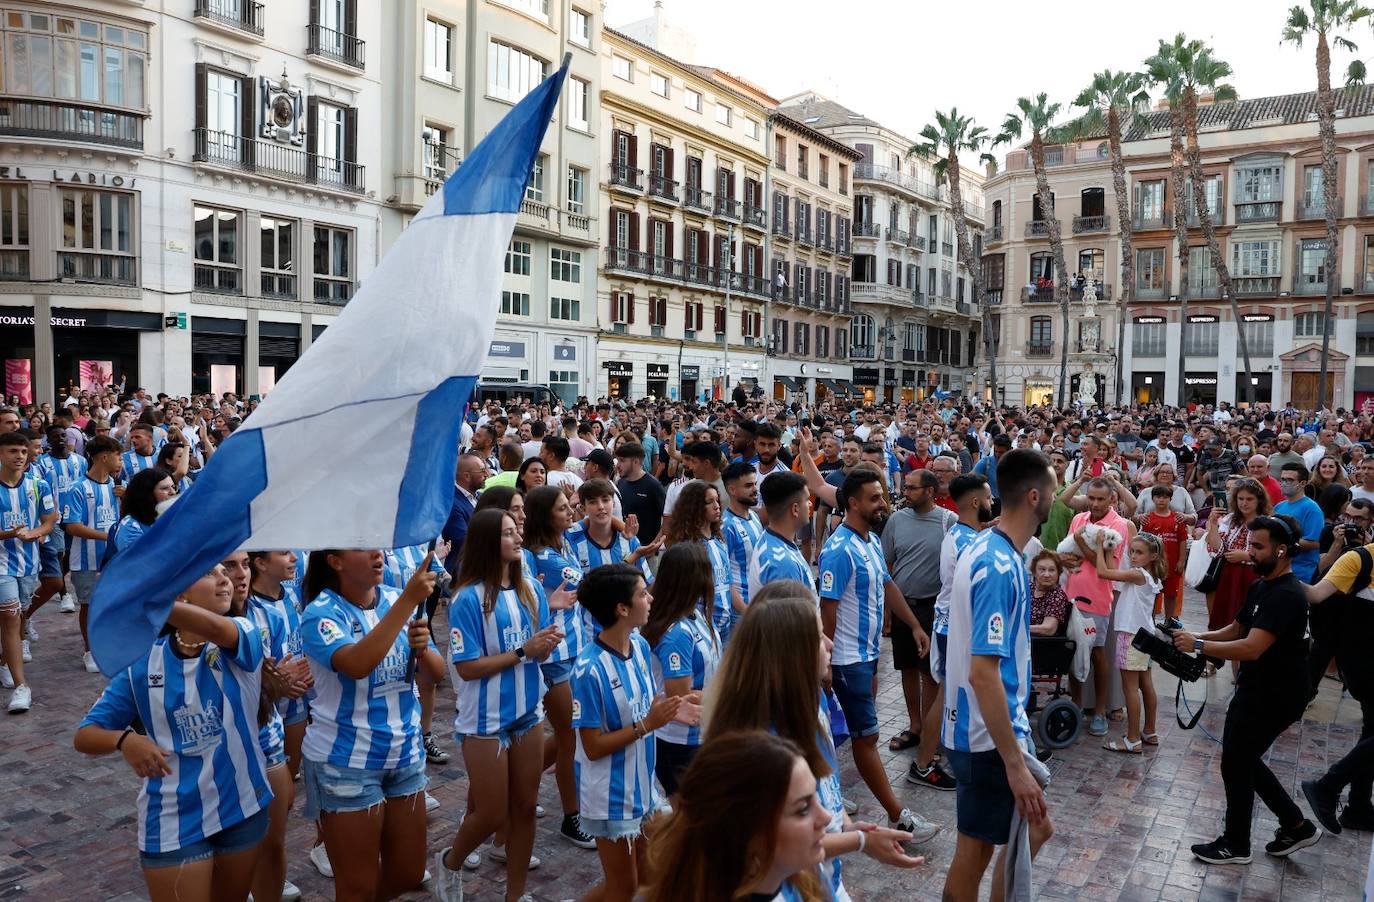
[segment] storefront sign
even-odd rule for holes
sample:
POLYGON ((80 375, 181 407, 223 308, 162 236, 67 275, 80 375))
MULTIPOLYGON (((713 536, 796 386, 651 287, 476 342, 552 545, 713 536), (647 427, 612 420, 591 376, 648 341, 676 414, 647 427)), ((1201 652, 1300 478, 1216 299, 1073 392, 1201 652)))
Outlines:
MULTIPOLYGON (((121 188, 134 188, 138 179, 117 174, 98 173, 90 171, 83 172, 75 171, 66 172, 53 169, 51 173, 51 181, 121 188)), ((0 179, 33 179, 42 177, 25 172, 19 166, 0 166, 0 179)))
POLYGON ((1246 314, 1242 316, 1242 322, 1270 322, 1274 321, 1273 315, 1265 314, 1246 314))
POLYGON ((1217 377, 1213 376, 1185 376, 1185 385, 1214 386, 1217 384, 1217 377))
MULTIPOLYGON (((33 326, 35 321, 34 315, 20 315, 0 314, 0 326, 33 326)), ((61 317, 54 315, 50 315, 50 325, 54 327, 71 327, 78 328, 87 326, 87 318, 67 317, 61 317)))
POLYGON ((1162 324, 1166 322, 1165 317, 1161 316, 1141 316, 1135 318, 1133 322, 1140 324, 1162 324))
MULTIPOLYGON (((50 313, 49 322, 51 327, 62 328, 103 328, 130 329, 140 331, 160 331, 166 326, 161 314, 126 311, 95 309, 88 310, 53 308, 50 313)), ((2 307, 0 311, 0 327, 32 327, 36 323, 32 307, 2 307)))
POLYGON ((554 345, 554 361, 574 361, 577 359, 576 352, 576 345, 554 345))
POLYGON ((489 346, 488 356, 496 358, 508 358, 523 359, 526 355, 526 347, 524 342, 504 341, 492 341, 489 346))
POLYGON ((657 364, 649 363, 647 366, 648 376, 652 377, 656 376, 667 377, 669 372, 669 367, 665 364, 657 364))
POLYGON ((18 359, 6 359, 5 364, 5 377, 6 385, 5 392, 7 396, 17 396, 20 403, 28 404, 33 402, 31 375, 31 361, 25 357, 18 359))
POLYGON ((603 366, 607 371, 607 376, 633 376, 633 363, 622 361, 604 361, 603 366))
POLYGON ((699 366, 695 365, 685 365, 680 368, 680 378, 684 381, 695 381, 700 379, 699 366))
POLYGON ((1188 323, 1197 323, 1201 324, 1210 323, 1215 323, 1218 321, 1218 317, 1214 315, 1188 315, 1188 323))
POLYGON ((875 368, 855 368, 853 372, 853 381, 856 385, 875 386, 879 384, 879 370, 875 368))

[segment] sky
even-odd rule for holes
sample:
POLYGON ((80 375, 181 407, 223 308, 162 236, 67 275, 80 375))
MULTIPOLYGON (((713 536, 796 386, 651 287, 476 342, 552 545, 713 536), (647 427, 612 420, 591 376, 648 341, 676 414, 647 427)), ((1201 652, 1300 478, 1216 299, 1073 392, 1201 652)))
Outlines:
MULTIPOLYGON (((1019 96, 1043 93, 1067 107, 1097 71, 1133 69, 1179 30, 1209 43, 1234 69, 1232 83, 1242 99, 1315 90, 1315 44, 1309 40, 1300 48, 1278 42, 1292 0, 1152 0, 1140 4, 1117 0, 984 0, 973 5, 861 0, 662 0, 667 20, 694 36, 698 58, 684 61, 712 65, 751 80, 778 98, 813 89, 913 139, 937 109, 955 107, 994 133, 1019 96), (949 9, 965 11, 952 35, 941 21, 949 9)), ((605 24, 613 28, 651 15, 654 0, 606 0, 605 24)), ((1350 36, 1374 73, 1374 29, 1362 22, 1350 36)), ((1332 49, 1333 80, 1337 85, 1352 54, 1332 49)))

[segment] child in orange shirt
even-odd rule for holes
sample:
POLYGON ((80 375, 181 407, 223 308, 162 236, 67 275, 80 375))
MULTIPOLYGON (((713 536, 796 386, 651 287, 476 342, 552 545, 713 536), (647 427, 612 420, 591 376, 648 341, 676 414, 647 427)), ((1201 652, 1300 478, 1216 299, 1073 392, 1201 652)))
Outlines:
POLYGON ((1174 628, 1181 628, 1182 624, 1178 620, 1178 614, 1181 609, 1183 584, 1182 579, 1186 560, 1183 556, 1189 537, 1189 530, 1183 514, 1169 508, 1174 490, 1170 486, 1156 485, 1150 493, 1154 508, 1141 522, 1141 532, 1152 534, 1161 540, 1165 552, 1168 574, 1160 597, 1156 597, 1154 613, 1157 617, 1163 609, 1166 623, 1174 628))

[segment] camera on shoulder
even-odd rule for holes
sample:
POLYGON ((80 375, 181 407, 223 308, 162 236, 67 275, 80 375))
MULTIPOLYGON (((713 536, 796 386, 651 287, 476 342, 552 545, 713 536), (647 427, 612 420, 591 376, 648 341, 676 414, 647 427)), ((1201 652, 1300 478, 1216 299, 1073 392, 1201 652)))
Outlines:
POLYGON ((1224 662, 1220 659, 1202 655, 1191 655, 1179 650, 1169 641, 1162 639, 1149 629, 1140 628, 1132 639, 1132 647, 1146 654, 1167 672, 1184 682, 1195 682, 1204 676, 1209 662, 1215 667, 1220 667, 1224 662))

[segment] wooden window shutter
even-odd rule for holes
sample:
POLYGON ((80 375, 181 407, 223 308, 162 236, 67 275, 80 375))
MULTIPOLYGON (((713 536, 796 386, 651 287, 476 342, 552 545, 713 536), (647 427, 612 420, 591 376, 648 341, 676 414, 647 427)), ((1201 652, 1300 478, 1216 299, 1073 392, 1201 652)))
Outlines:
POLYGON ((609 304, 610 322, 615 323, 619 321, 619 305, 618 301, 620 296, 618 292, 611 292, 609 300, 609 304))
POLYGON ((741 329, 742 335, 746 335, 750 334, 750 327, 751 315, 750 311, 742 310, 741 313, 741 329))
POLYGON ((725 315, 725 308, 721 306, 716 306, 714 312, 714 331, 718 333, 724 333, 726 330, 725 315))
POLYGON ((635 309, 636 303, 634 293, 627 294, 627 305, 628 311, 627 322, 632 325, 635 321, 635 309))
POLYGON ((628 158, 627 165, 631 168, 638 168, 637 159, 637 135, 630 134, 628 137, 628 158))
POLYGON ((639 225, 639 215, 636 211, 629 214, 629 225, 628 230, 630 246, 630 250, 639 250, 640 246, 639 225))
POLYGON ((310 24, 315 25, 319 25, 321 20, 320 13, 320 0, 310 0, 309 8, 310 24))
POLYGON ((624 158, 624 149, 628 149, 628 140, 622 144, 622 136, 628 137, 622 130, 613 130, 612 135, 612 161, 615 166, 622 166, 627 164, 624 158))
POLYGON ((704 266, 709 264, 711 251, 710 246, 710 237, 708 233, 704 230, 697 230, 697 262, 704 266))
POLYGON ((664 228, 664 255, 671 260, 674 256, 674 235, 671 223, 665 223, 664 228))
POLYGON ((356 0, 348 0, 345 4, 343 28, 346 34, 352 36, 357 35, 357 13, 356 0))
POLYGON ((203 63, 196 63, 195 68, 195 127, 200 128, 206 128, 208 123, 207 104, 207 82, 208 66, 203 63))
POLYGON ((665 169, 664 176, 668 179, 673 179, 675 170, 674 151, 671 147, 665 147, 664 153, 665 169))
POLYGON ((693 308, 693 304, 689 303, 684 305, 684 328, 688 331, 694 330, 695 326, 695 320, 693 308))
POLYGON ((317 97, 312 95, 307 100, 307 151, 313 155, 318 153, 319 137, 319 102, 317 97))
POLYGON ((617 248, 616 240, 617 234, 616 228, 618 212, 612 208, 608 217, 608 247, 617 248))
MULTIPOLYGON (((347 107, 344 111, 344 160, 349 163, 355 163, 358 159, 357 136, 358 114, 357 108, 347 107)), ((353 182, 352 173, 348 173, 348 182, 353 182)))

